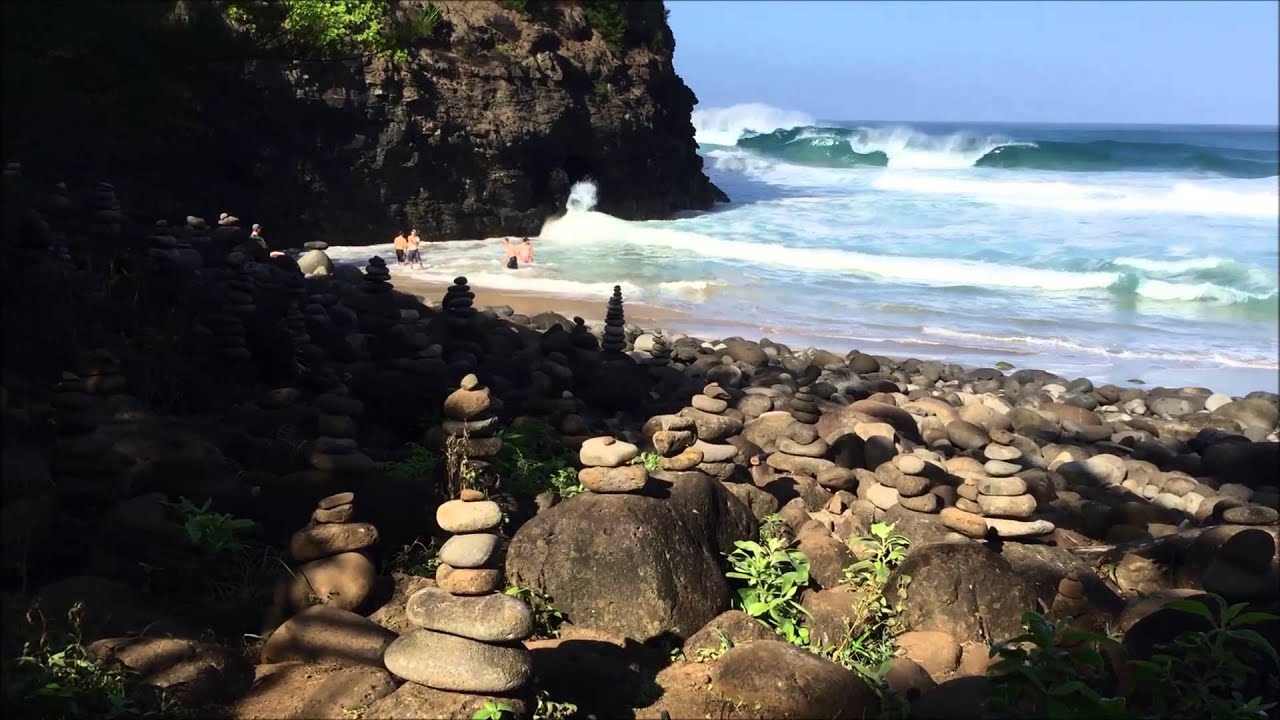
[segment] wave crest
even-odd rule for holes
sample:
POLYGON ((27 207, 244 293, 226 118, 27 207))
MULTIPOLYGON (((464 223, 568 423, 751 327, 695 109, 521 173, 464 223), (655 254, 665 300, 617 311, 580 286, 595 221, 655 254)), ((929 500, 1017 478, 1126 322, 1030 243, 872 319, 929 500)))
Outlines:
POLYGON ((733 146, 747 133, 767 133, 778 129, 813 125, 816 121, 810 116, 802 112, 785 110, 760 103, 745 103, 722 108, 695 109, 691 117, 695 130, 695 140, 701 145, 716 145, 733 146))

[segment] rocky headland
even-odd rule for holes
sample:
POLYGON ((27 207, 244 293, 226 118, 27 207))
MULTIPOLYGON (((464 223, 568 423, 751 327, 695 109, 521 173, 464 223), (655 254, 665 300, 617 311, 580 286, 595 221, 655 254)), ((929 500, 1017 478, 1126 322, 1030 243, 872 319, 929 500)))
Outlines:
MULTIPOLYGON (((598 717, 848 717, 969 717, 1003 707, 1042 708, 1034 694, 1011 696, 1006 641, 1038 621, 1096 633, 1104 663, 1077 671, 1106 697, 1125 697, 1148 718, 1157 701, 1128 669, 1211 627, 1169 600, 1223 600, 1263 612, 1277 609, 1278 401, 1269 392, 1231 398, 1203 388, 1123 388, 1031 369, 972 368, 731 338, 701 339, 630 325, 620 291, 601 299, 604 323, 478 306, 464 277, 431 302, 395 290, 382 260, 308 277, 291 257, 255 255, 235 217, 133 226, 108 182, 83 194, 31 180, 16 163, 5 167, 4 578, 6 659, 23 649, 36 663, 7 666, 10 708, 31 713, 54 701, 20 691, 56 672, 48 653, 74 647, 99 685, 72 683, 82 707, 104 683, 120 683, 135 714, 159 696, 170 711, 229 717, 479 717, 593 713, 598 717)), ((1268 697, 1275 675, 1211 664, 1208 671, 1246 697, 1268 697)), ((1277 621, 1249 614, 1264 643, 1276 644, 1277 621)), ((302 256, 323 265, 323 243, 302 256)))
POLYGON ((696 98, 672 67, 674 40, 659 3, 592 3, 624 17, 626 30, 611 40, 591 25, 589 7, 576 3, 466 1, 393 3, 400 14, 438 10, 438 20, 407 38, 402 55, 312 60, 292 50, 266 47, 227 19, 223 2, 134 3, 127 12, 94 2, 10 4, 5 11, 6 105, 27 110, 5 115, 4 157, 26 162, 29 173, 58 168, 45 180, 87 183, 111 176, 123 201, 142 218, 181 217, 192 200, 225 202, 251 222, 262 222, 273 245, 290 248, 321 234, 352 244, 382 242, 413 224, 427 240, 536 234, 545 219, 563 209, 572 183, 590 177, 602 188, 598 208, 624 220, 662 218, 684 209, 706 209, 725 197, 703 174, 690 119, 696 98))

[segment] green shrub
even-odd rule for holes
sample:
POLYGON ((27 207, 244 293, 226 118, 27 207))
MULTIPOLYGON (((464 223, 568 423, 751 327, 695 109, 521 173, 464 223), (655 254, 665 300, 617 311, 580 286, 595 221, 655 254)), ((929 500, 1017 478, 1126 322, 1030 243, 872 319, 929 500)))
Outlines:
POLYGON ((859 549, 857 554, 866 554, 868 550, 870 555, 844 569, 842 581, 859 588, 870 587, 883 590, 892 571, 905 559, 910 543, 905 537, 894 533, 895 525, 885 523, 873 523, 870 528, 870 535, 851 539, 849 546, 859 549))
POLYGON ((440 543, 438 539, 432 538, 425 544, 418 538, 397 550, 387 562, 386 573, 399 572, 418 577, 433 577, 441 562, 439 555, 440 543))
POLYGON ((483 706, 472 714, 472 720, 508 720, 515 717, 514 709, 509 704, 491 700, 486 700, 483 706))
POLYGON ((411 42, 434 36, 442 17, 441 9, 432 2, 403 16, 396 12, 398 4, 390 0, 228 0, 226 7, 228 17, 248 30, 255 40, 270 50, 289 53, 304 59, 329 59, 346 56, 384 56, 407 61, 411 42))
POLYGON ((83 644, 81 634, 82 604, 78 603, 68 613, 66 630, 50 628, 36 607, 27 615, 28 630, 34 631, 36 638, 25 644, 21 656, 7 662, 4 668, 4 708, 7 717, 71 720, 77 718, 126 718, 171 716, 175 714, 162 692, 138 683, 136 676, 125 669, 99 660, 83 644))
POLYGON ((404 480, 428 482, 432 479, 439 460, 437 455, 425 447, 417 443, 408 443, 409 455, 401 460, 379 463, 379 468, 390 476, 404 480))
POLYGON ((190 544, 204 554, 211 557, 244 550, 246 546, 244 536, 256 530, 259 526, 254 521, 225 514, 209 511, 211 499, 198 506, 185 497, 181 497, 177 503, 165 503, 169 507, 174 509, 181 515, 182 525, 190 544))
POLYGON ((638 454, 631 462, 632 465, 642 465, 650 472, 654 472, 660 469, 660 463, 661 457, 655 452, 649 451, 645 451, 638 454))
POLYGON ((553 605, 552 600, 536 589, 511 585, 505 590, 505 594, 522 599, 529 604, 533 612, 534 620, 535 635, 542 637, 557 637, 561 626, 566 620, 564 614, 553 605))
POLYGON ((605 40, 609 47, 616 50, 623 47, 628 24, 625 3, 621 0, 583 0, 582 5, 586 17, 592 29, 599 33, 605 40))
POLYGON ((991 655, 1000 659, 992 668, 995 686, 987 708, 994 713, 1012 717, 1041 716, 1055 719, 1089 717, 1125 719, 1204 718, 1211 720, 1264 719, 1277 703, 1264 701, 1280 694, 1280 657, 1266 639, 1246 626, 1278 619, 1274 614, 1245 612, 1246 604, 1228 605, 1222 598, 1210 594, 1208 603, 1197 600, 1173 600, 1163 607, 1198 615, 1210 623, 1209 631, 1188 631, 1157 647, 1150 660, 1128 660, 1129 667, 1134 671, 1135 691, 1128 698, 1105 696, 1098 691, 1111 683, 1111 673, 1099 648, 1108 638, 1096 633, 1063 627, 1066 623, 1056 625, 1033 611, 1022 616, 1027 633, 992 646, 991 655), (1246 699, 1244 693, 1251 680, 1265 683, 1265 694, 1246 699))
POLYGON ((735 541, 735 550, 727 555, 732 570, 726 573, 726 577, 742 581, 746 585, 737 591, 736 605, 745 613, 761 620, 775 632, 792 644, 806 646, 809 640, 809 630, 800 625, 800 619, 808 613, 797 600, 799 593, 809 582, 809 561, 805 554, 789 547, 779 538, 770 538, 764 544, 748 541, 735 541))
POLYGON ((788 529, 787 523, 779 513, 773 513, 761 518, 760 531, 760 540, 767 541, 771 539, 784 539, 788 529))
POLYGON ((545 491, 551 491, 563 498, 572 497, 583 492, 574 463, 574 455, 545 423, 530 420, 517 428, 498 433, 504 443, 495 463, 500 478, 499 487, 521 500, 528 502, 545 491))

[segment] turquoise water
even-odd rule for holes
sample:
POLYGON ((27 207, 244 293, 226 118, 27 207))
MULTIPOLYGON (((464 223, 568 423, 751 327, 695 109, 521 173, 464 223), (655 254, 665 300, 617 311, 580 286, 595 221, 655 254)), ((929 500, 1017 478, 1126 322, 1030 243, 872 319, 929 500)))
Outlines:
POLYGON ((466 273, 477 286, 605 298, 613 284, 622 284, 627 298, 686 310, 685 329, 714 334, 762 335, 797 344, 988 365, 1000 360, 1101 381, 1199 385, 1234 393, 1277 388, 1278 321, 1277 276, 1277 132, 1276 128, 1016 126, 825 122, 759 105, 694 113, 707 173, 734 201, 711 212, 669 221, 626 222, 590 210, 593 192, 620 195, 626 188, 576 186, 568 212, 543 227, 536 266, 511 274, 500 269, 495 241, 431 246, 433 280, 466 273))

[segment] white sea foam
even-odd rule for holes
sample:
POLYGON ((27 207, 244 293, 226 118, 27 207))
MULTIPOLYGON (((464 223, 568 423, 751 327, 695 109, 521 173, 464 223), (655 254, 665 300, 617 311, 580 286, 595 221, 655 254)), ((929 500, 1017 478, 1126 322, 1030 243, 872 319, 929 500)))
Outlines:
POLYGON ((1115 264, 1150 272, 1176 274, 1197 270, 1212 269, 1228 263, 1229 261, 1223 258, 1210 256, 1199 258, 1190 258, 1178 260, 1168 260, 1128 257, 1121 257, 1111 261, 1115 264))
POLYGON ((997 135, 977 136, 965 133, 955 133, 942 136, 930 135, 905 126, 893 126, 873 128, 858 128, 848 142, 854 151, 863 154, 882 152, 888 157, 888 167, 902 169, 956 169, 972 167, 982 157, 998 147, 1017 145, 1034 146, 1034 143, 1016 142, 1009 138, 997 135))
POLYGON ((803 112, 785 110, 760 103, 745 103, 722 108, 696 109, 692 114, 692 120, 695 130, 695 139, 700 144, 732 146, 747 132, 766 133, 779 129, 814 125, 816 120, 803 112))

